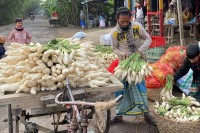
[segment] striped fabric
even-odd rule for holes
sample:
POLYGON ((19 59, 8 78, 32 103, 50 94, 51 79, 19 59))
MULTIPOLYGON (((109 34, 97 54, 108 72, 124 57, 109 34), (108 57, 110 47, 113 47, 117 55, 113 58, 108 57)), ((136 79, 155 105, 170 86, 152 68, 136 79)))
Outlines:
POLYGON ((189 95, 196 96, 200 96, 200 88, 199 90, 200 86, 200 74, 199 74, 197 79, 199 80, 195 80, 193 81, 191 86, 189 95))
POLYGON ((177 80, 177 85, 180 89, 182 91, 186 94, 188 95, 189 94, 191 90, 190 89, 192 84, 193 78, 193 71, 191 68, 186 75, 181 78, 177 80))
POLYGON ((147 93, 145 85, 145 84, 144 80, 142 83, 138 84, 135 86, 129 85, 128 82, 125 82, 124 85, 124 91, 121 93, 124 93, 124 97, 120 104, 117 106, 116 113, 118 115, 143 115, 144 112, 148 112, 148 108, 147 93))

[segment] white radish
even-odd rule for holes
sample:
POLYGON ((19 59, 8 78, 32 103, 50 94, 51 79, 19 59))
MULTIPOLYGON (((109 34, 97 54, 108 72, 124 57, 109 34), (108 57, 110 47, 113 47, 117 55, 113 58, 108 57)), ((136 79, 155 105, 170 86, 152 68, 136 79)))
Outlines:
POLYGON ((122 80, 124 80, 124 77, 125 79, 128 73, 128 71, 122 71, 124 72, 122 76, 122 80))
POLYGON ((53 65, 53 61, 52 60, 48 60, 47 65, 48 67, 52 67, 53 65))
POLYGON ((68 65, 69 61, 69 55, 66 51, 64 54, 63 61, 63 63, 66 65, 68 65))
POLYGON ((58 59, 57 55, 52 55, 52 60, 54 63, 58 63, 58 59))
POLYGON ((51 70, 49 68, 45 68, 43 72, 45 74, 50 74, 51 72, 51 70))
POLYGON ((30 91, 30 92, 32 95, 36 95, 36 87, 32 87, 30 91))
POLYGON ((55 85, 51 87, 50 90, 50 91, 54 91, 57 90, 57 86, 55 85))
POLYGON ((52 74, 56 73, 56 67, 54 66, 52 66, 51 69, 52 74))
POLYGON ((56 72, 57 75, 60 75, 62 71, 60 70, 62 69, 57 69, 56 72))
POLYGON ((45 91, 46 89, 47 88, 43 87, 42 86, 41 91, 45 91))
POLYGON ((148 69, 152 72, 153 72, 153 68, 150 66, 148 66, 148 69))
POLYGON ((59 64, 63 64, 63 60, 64 54, 62 52, 58 57, 57 59, 59 64))
POLYGON ((69 78, 69 82, 72 88, 76 88, 76 84, 71 80, 69 78))
POLYGON ((78 67, 76 67, 75 71, 78 76, 80 77, 81 73, 78 67))
POLYGON ((62 70, 62 66, 63 65, 57 64, 54 66, 58 69, 62 70))
POLYGON ((63 89, 64 85, 63 87, 63 83, 59 82, 58 84, 57 82, 57 88, 62 89, 63 89))
POLYGON ((14 83, 4 84, 0 85, 0 89, 2 93, 3 91, 3 93, 7 91, 13 91, 13 92, 17 90, 19 88, 20 84, 20 82, 18 82, 14 83))
POLYGON ((76 51, 73 49, 69 56, 69 62, 72 62, 73 59, 75 54, 76 54, 76 51))

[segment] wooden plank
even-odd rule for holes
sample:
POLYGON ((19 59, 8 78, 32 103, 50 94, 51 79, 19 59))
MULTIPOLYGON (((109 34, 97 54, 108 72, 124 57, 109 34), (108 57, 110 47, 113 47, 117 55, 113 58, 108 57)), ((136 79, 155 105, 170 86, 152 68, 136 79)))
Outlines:
MULTIPOLYGON (((40 92, 36 94, 38 95, 32 95, 28 93, 11 94, 7 95, 0 96, 0 106, 3 105, 11 104, 13 109, 18 108, 22 108, 23 110, 37 108, 45 107, 41 105, 41 102, 40 97, 45 96, 52 95, 56 95, 61 92, 61 90, 57 90, 55 91, 50 93, 48 92, 40 92)), ((81 89, 84 89, 86 93, 92 92, 101 92, 110 93, 115 91, 120 90, 123 88, 123 84, 116 78, 112 75, 111 74, 110 79, 112 83, 107 86, 103 87, 99 87, 94 89, 88 87, 84 88, 81 89)), ((77 93, 77 91, 76 90, 72 90, 73 95, 76 95, 77 93)))

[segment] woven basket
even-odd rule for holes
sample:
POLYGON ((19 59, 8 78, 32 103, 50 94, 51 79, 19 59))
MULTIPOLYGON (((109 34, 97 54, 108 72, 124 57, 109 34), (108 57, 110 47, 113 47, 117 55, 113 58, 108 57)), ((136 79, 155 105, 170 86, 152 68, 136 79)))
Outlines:
POLYGON ((177 122, 170 120, 158 115, 158 114, 155 113, 155 111, 154 107, 155 103, 153 105, 153 115, 160 133, 199 133, 200 131, 200 121, 192 122, 177 122))
POLYGON ((160 100, 160 94, 162 90, 162 88, 151 89, 147 88, 147 95, 148 99, 152 101, 156 101, 160 100))

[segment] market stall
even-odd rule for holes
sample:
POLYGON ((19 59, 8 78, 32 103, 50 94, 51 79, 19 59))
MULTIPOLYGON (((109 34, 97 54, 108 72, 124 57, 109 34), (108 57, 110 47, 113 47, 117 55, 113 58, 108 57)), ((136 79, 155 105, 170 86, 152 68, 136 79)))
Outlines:
MULTIPOLYGON (((77 102, 74 100, 93 101, 91 102, 105 101, 106 97, 109 99, 109 96, 101 97, 101 95, 110 93, 122 89, 123 87, 122 83, 116 79, 113 75, 106 70, 106 65, 111 61, 109 57, 110 54, 102 54, 109 51, 99 47, 94 47, 89 41, 82 42, 78 39, 73 39, 57 38, 44 45, 38 44, 40 43, 27 45, 12 43, 6 52, 7 56, 0 61, 1 66, 0 71, 1 78, 0 79, 0 103, 1 107, 8 105, 8 114, 9 132, 13 132, 12 115, 15 117, 16 127, 15 126, 16 132, 19 132, 19 121, 25 125, 26 132, 35 131, 52 132, 57 131, 60 118, 56 121, 54 117, 54 113, 59 115, 63 112, 66 112, 72 115, 74 109, 78 115, 79 108, 74 107, 70 112, 68 106, 64 107, 55 103, 55 98, 58 93, 62 92, 63 94, 61 101, 68 101, 77 102), (43 116, 45 115, 53 115, 53 121, 55 124, 54 131, 38 125, 34 123, 28 122, 29 118, 43 116), (32 111, 27 112, 28 109, 32 111)), ((90 108, 90 113, 85 113, 84 118, 77 115, 78 125, 82 123, 81 119, 91 119, 95 111, 94 107, 90 108)), ((110 113, 109 108, 106 108, 107 112, 103 120, 108 121, 106 125, 106 133, 109 129, 110 113)), ((79 110, 84 110, 85 106, 83 104, 79 110)), ((80 131, 83 126, 78 126, 80 131)), ((72 129, 75 131, 78 129, 72 129)), ((84 127, 87 128, 86 124, 84 127)))

